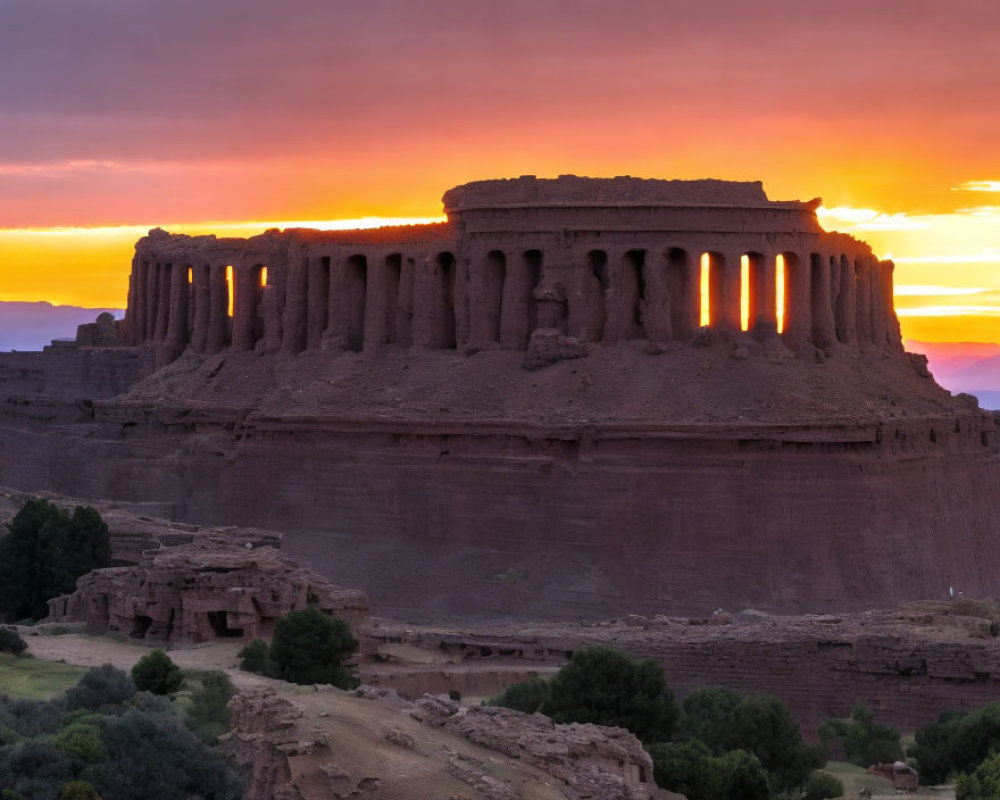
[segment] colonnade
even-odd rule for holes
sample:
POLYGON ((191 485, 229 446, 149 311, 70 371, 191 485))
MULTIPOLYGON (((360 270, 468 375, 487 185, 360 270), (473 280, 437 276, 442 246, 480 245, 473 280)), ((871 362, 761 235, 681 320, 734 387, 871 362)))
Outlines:
POLYGON ((186 350, 211 354, 227 348, 252 351, 263 340, 267 349, 295 353, 308 349, 359 350, 378 344, 446 349, 466 346, 526 349, 531 333, 538 327, 555 328, 582 341, 607 344, 633 339, 688 340, 701 328, 760 336, 780 335, 789 346, 873 345, 891 346, 899 342, 892 304, 892 263, 879 261, 865 248, 852 253, 750 249, 586 247, 577 250, 475 246, 431 250, 426 245, 412 250, 383 247, 288 250, 271 258, 213 258, 211 253, 179 255, 140 249, 133 264, 126 332, 132 345, 156 345, 171 359, 186 350))

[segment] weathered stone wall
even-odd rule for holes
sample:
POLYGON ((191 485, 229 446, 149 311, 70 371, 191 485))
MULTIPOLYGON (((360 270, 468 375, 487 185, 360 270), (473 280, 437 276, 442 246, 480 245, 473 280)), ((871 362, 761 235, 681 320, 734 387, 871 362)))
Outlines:
POLYGON ((643 426, 539 428, 392 422, 218 419, 184 410, 150 409, 145 415, 101 417, 91 427, 47 430, 28 425, 0 427, 0 480, 23 489, 46 487, 80 496, 153 500, 171 504, 176 518, 188 521, 266 526, 286 532, 283 549, 337 582, 363 587, 377 613, 412 618, 457 614, 563 618, 596 617, 619 613, 704 613, 720 605, 786 611, 859 608, 945 594, 949 586, 972 595, 994 595, 1000 588, 993 564, 1000 556, 994 521, 998 513, 993 420, 980 416, 821 426, 643 426))
POLYGON ((813 732, 826 718, 847 717, 857 704, 870 708, 878 722, 913 731, 947 710, 975 708, 995 700, 1000 684, 1000 644, 993 619, 949 613, 968 610, 960 600, 922 604, 935 610, 906 609, 808 617, 770 617, 759 612, 720 613, 708 618, 628 617, 587 625, 481 623, 447 629, 385 626, 368 630, 371 650, 381 652, 397 647, 437 654, 448 660, 437 673, 414 664, 379 671, 366 679, 382 681, 404 691, 445 691, 493 679, 487 695, 536 671, 549 673, 566 663, 575 651, 586 645, 612 646, 642 658, 653 657, 663 664, 668 685, 682 698, 701 687, 722 686, 744 693, 766 693, 780 697, 807 731, 813 732))
POLYGON ((0 403, 11 403, 26 398, 85 400, 91 401, 110 398, 125 392, 142 376, 142 355, 134 348, 99 348, 79 347, 75 344, 57 342, 40 352, 24 352, 0 353, 0 403))
POLYGON ((485 181, 451 189, 444 197, 450 223, 350 232, 274 231, 245 240, 174 236, 156 229, 137 243, 129 293, 126 334, 129 344, 154 346, 161 366, 187 350, 212 354, 224 349, 299 352, 308 348, 358 350, 384 344, 438 348, 528 349, 533 333, 548 330, 577 342, 688 341, 701 324, 701 306, 707 305, 712 330, 741 331, 741 291, 750 299, 748 330, 760 339, 777 336, 779 313, 786 315, 783 339, 790 347, 872 346, 901 350, 892 300, 892 262, 879 262, 867 245, 844 235, 823 232, 815 217, 816 202, 769 202, 760 185, 714 181, 652 181, 564 177, 554 180, 485 181), (778 259, 784 264, 784 308, 777 307, 778 259), (702 258, 708 263, 708 298, 701 299, 702 258), (748 262, 744 292, 741 260, 748 262))

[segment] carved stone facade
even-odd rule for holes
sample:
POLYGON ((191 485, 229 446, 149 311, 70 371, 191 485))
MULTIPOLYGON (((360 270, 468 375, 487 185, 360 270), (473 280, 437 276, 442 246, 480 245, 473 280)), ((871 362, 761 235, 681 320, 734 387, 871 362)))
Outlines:
POLYGON ((132 345, 156 345, 161 365, 187 350, 211 354, 224 349, 299 352, 308 349, 360 350, 382 344, 442 348, 528 350, 534 333, 603 345, 637 338, 659 343, 690 340, 700 327, 735 333, 744 330, 761 339, 776 336, 783 316, 782 340, 790 347, 873 346, 900 349, 899 331, 892 305, 892 261, 878 261, 869 246, 846 235, 822 231, 814 212, 820 202, 770 202, 760 183, 562 177, 550 180, 532 178, 475 182, 452 189, 443 196, 448 223, 367 230, 328 232, 300 229, 273 231, 246 240, 171 235, 157 229, 137 243, 128 299, 127 340, 132 345))

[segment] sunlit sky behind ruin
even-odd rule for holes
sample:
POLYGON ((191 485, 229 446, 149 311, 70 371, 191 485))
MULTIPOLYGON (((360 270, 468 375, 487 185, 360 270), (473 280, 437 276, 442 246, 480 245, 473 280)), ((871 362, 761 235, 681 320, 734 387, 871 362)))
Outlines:
POLYGON ((897 304, 905 337, 934 341, 1000 341, 1000 4, 971 0, 847 0, 825 4, 796 1, 566 0, 367 0, 361 1, 163 0, 0 0, 0 300, 38 300, 99 307, 123 306, 133 241, 154 225, 181 232, 245 235, 294 224, 328 227, 370 217, 437 219, 444 189, 471 180, 534 174, 762 180, 771 199, 824 199, 820 220, 827 229, 853 233, 896 262, 897 304))

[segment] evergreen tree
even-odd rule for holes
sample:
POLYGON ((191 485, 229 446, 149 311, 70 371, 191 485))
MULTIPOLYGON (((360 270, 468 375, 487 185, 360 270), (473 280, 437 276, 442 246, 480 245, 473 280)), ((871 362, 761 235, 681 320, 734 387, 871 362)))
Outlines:
POLYGON ((588 723, 626 728, 644 742, 662 742, 670 738, 679 714, 671 691, 666 685, 662 666, 654 659, 636 660, 621 652, 608 647, 587 647, 575 652, 570 661, 550 680, 548 697, 540 711, 561 723, 573 722, 588 723))
POLYGON ((8 533, 0 539, 0 617, 14 620, 26 618, 41 619, 48 615, 47 600, 74 591, 77 579, 89 571, 111 565, 110 532, 94 508, 77 507, 72 514, 43 499, 34 499, 27 502, 8 525, 8 533))
POLYGON ((269 658, 274 666, 274 677, 298 684, 327 683, 343 688, 353 688, 358 683, 341 664, 342 660, 355 651, 359 644, 346 623, 330 616, 315 608, 310 608, 291 612, 277 621, 275 631, 269 651, 269 658))

